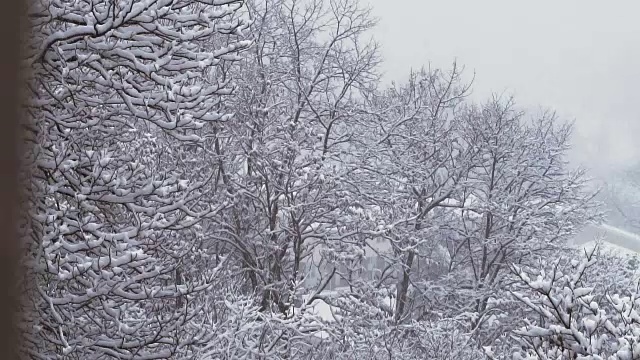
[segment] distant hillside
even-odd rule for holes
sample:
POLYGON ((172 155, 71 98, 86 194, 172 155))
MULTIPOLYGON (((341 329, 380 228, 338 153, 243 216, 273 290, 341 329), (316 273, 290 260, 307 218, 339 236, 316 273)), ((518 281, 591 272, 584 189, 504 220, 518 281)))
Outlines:
POLYGON ((580 233, 578 234, 573 243, 577 246, 595 244, 596 241, 601 239, 609 249, 631 254, 636 253, 640 253, 640 235, 609 225, 595 225, 589 226, 580 233))

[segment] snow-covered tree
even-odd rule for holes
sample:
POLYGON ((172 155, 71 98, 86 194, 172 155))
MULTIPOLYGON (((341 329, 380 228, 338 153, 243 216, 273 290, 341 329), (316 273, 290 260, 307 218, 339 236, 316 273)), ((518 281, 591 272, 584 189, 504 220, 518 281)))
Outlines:
POLYGON ((358 187, 362 194, 360 202, 365 208, 374 209, 369 221, 381 235, 370 238, 370 246, 380 248, 382 243, 388 250, 383 254, 394 268, 386 273, 395 288, 395 307, 393 311, 395 319, 400 322, 410 313, 409 290, 412 279, 412 273, 420 260, 433 259, 439 248, 433 236, 438 227, 437 208, 456 206, 452 196, 461 187, 460 180, 469 168, 473 154, 462 146, 456 138, 459 131, 455 113, 467 94, 469 87, 462 83, 460 70, 455 64, 450 71, 424 70, 412 74, 406 84, 392 87, 370 98, 369 121, 362 126, 367 138, 359 154, 358 187))
POLYGON ((582 261, 574 258, 568 266, 561 266, 561 260, 557 261, 551 269, 523 267, 514 265, 513 270, 517 275, 524 289, 513 292, 514 297, 524 304, 531 312, 531 316, 526 318, 524 327, 513 332, 511 338, 515 341, 512 354, 496 354, 493 358, 534 359, 600 359, 615 360, 640 359, 640 310, 639 283, 621 293, 611 293, 595 291, 594 285, 589 276, 589 268, 596 266, 597 260, 595 249, 585 253, 582 261))
POLYGON ((460 113, 462 130, 460 134, 461 142, 474 149, 476 155, 473 166, 465 176, 463 190, 456 195, 463 206, 450 212, 442 233, 447 248, 446 271, 437 283, 454 290, 439 298, 430 294, 427 283, 422 291, 436 308, 450 308, 453 300, 457 311, 473 314, 471 321, 479 326, 487 326, 491 333, 500 334, 499 326, 495 323, 496 317, 513 315, 503 313, 506 307, 499 303, 511 281, 509 264, 530 264, 542 258, 552 257, 567 247, 566 243, 587 223, 597 219, 593 194, 586 190, 587 178, 583 170, 572 171, 565 157, 569 144, 571 126, 558 121, 553 114, 545 112, 538 117, 526 118, 525 113, 517 110, 512 100, 495 99, 480 107, 473 106, 460 113))
POLYGON ((247 353, 262 354, 270 358, 303 356, 296 352, 317 340, 308 328, 305 338, 300 336, 302 323, 298 316, 315 297, 311 296, 301 300, 305 292, 322 292, 338 271, 331 271, 343 256, 358 257, 345 251, 343 210, 348 204, 346 185, 341 183, 350 169, 346 163, 352 143, 352 126, 359 114, 361 93, 376 85, 375 67, 378 62, 376 45, 361 38, 373 24, 368 10, 360 7, 357 1, 254 0, 247 2, 246 13, 252 20, 249 30, 254 44, 243 60, 230 67, 227 72, 237 80, 237 91, 225 107, 235 114, 234 122, 218 127, 208 146, 215 151, 217 172, 214 183, 230 206, 209 223, 207 238, 210 248, 221 254, 232 253, 233 266, 237 266, 238 276, 233 279, 241 285, 240 292, 254 300, 263 323, 251 330, 258 337, 243 344, 247 353), (306 270, 316 266, 323 268, 320 281, 305 281, 306 270))
POLYGON ((433 237, 441 214, 436 210, 457 206, 451 198, 461 185, 458 181, 468 170, 472 157, 456 139, 457 125, 455 115, 456 109, 463 101, 468 88, 461 83, 459 69, 454 67, 450 72, 425 70, 412 74, 407 83, 379 91, 365 93, 365 106, 353 129, 355 142, 345 161, 350 171, 341 178, 346 185, 343 197, 348 201, 339 219, 350 231, 342 239, 342 248, 334 253, 341 255, 337 272, 347 276, 343 286, 333 292, 315 295, 331 306, 336 321, 330 323, 332 340, 322 348, 333 359, 393 359, 448 358, 473 359, 481 355, 470 336, 468 324, 458 319, 433 317, 429 319, 414 317, 415 307, 412 284, 426 273, 425 268, 433 265, 430 260, 440 258, 433 237))
POLYGON ((200 257, 198 222, 214 215, 226 205, 207 201, 209 170, 180 165, 190 155, 185 148, 202 143, 202 129, 207 123, 228 121, 229 116, 219 112, 221 97, 231 92, 228 78, 221 78, 217 69, 225 62, 238 60, 238 52, 250 44, 240 38, 244 25, 235 14, 243 3, 233 0, 154 0, 132 1, 45 0, 32 2, 29 11, 32 33, 24 63, 31 68, 28 129, 34 145, 27 155, 31 173, 31 204, 25 236, 29 239, 24 262, 34 282, 25 285, 29 300, 26 307, 24 351, 29 358, 151 359, 186 356, 211 336, 200 318, 201 309, 193 296, 210 287, 220 266, 184 276, 180 271, 200 257))

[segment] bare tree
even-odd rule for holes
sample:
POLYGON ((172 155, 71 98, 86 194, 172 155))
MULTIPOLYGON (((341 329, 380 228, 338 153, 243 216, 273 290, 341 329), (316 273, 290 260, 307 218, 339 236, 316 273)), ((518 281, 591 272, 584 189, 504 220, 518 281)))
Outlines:
POLYGON ((302 314, 337 273, 331 270, 344 252, 332 249, 344 247, 345 226, 341 225, 341 214, 346 206, 346 185, 342 182, 349 169, 346 163, 352 141, 351 126, 360 114, 362 93, 375 86, 375 68, 378 62, 376 45, 361 38, 374 24, 368 11, 351 0, 323 1, 273 0, 257 0, 247 2, 247 14, 252 20, 250 30, 254 44, 243 61, 229 68, 229 73, 239 80, 234 99, 224 105, 235 114, 235 121, 219 128, 210 145, 218 159, 213 165, 217 167, 216 183, 230 206, 211 223, 208 236, 209 246, 231 254, 239 272, 235 280, 242 285, 242 292, 253 297, 262 319, 251 334, 254 338, 244 344, 246 352, 271 357, 301 358, 303 349, 311 349, 320 327, 311 325, 302 314), (319 264, 328 270, 318 282, 305 281, 308 268, 319 264), (304 297, 307 291, 315 294, 304 297))
POLYGON ((557 121, 553 113, 545 113, 529 121, 514 106, 512 98, 505 101, 496 98, 479 108, 472 107, 460 114, 463 124, 461 140, 478 153, 473 166, 465 176, 465 188, 457 195, 463 207, 450 212, 443 235, 448 251, 445 281, 454 281, 455 285, 458 310, 475 314, 472 322, 476 328, 502 311, 499 305, 489 305, 494 300, 503 296, 498 294, 508 288, 510 263, 530 264, 543 258, 553 257, 567 247, 566 242, 588 222, 597 220, 599 213, 593 200, 595 194, 586 190, 587 180, 584 170, 571 170, 565 158, 572 125, 557 121))
POLYGON ((389 254, 391 262, 397 264, 396 300, 394 314, 396 321, 402 321, 407 315, 407 303, 412 270, 417 263, 417 258, 424 257, 427 251, 434 246, 431 236, 437 221, 433 217, 437 208, 455 206, 451 201, 461 185, 460 180, 469 168, 473 154, 462 146, 456 138, 458 129, 455 113, 469 91, 469 87, 461 82, 461 72, 455 64, 449 72, 437 70, 429 71, 425 70, 412 74, 407 84, 384 92, 375 99, 367 132, 371 138, 370 143, 362 153, 361 175, 363 179, 360 186, 366 193, 367 204, 381 209, 379 217, 375 218, 377 229, 385 231, 384 240, 392 250, 389 254))

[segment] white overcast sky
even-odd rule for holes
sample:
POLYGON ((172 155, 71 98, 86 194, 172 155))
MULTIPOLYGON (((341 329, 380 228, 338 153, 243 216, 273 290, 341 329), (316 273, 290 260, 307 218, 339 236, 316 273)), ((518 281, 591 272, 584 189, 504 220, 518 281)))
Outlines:
POLYGON ((640 1, 568 0, 540 0, 536 1, 504 0, 361 0, 373 7, 373 14, 380 20, 374 35, 381 46, 384 63, 385 80, 402 80, 410 70, 429 63, 437 67, 447 67, 456 59, 465 67, 470 77, 475 70, 474 97, 485 97, 493 92, 514 94, 519 105, 536 110, 541 106, 555 109, 563 118, 577 121, 572 159, 590 167, 600 174, 640 159, 640 1))

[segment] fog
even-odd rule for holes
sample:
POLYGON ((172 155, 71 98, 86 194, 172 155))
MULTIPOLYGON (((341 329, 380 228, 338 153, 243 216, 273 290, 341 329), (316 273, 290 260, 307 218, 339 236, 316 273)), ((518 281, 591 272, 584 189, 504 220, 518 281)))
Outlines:
POLYGON ((640 127, 640 109, 638 105, 640 77, 640 24, 637 20, 640 4, 633 1, 618 1, 610 3, 599 1, 546 1, 526 2, 502 0, 478 1, 368 0, 380 22, 374 34, 381 46, 384 61, 384 81, 401 80, 409 70, 430 63, 435 67, 447 67, 455 60, 464 65, 469 79, 475 74, 473 97, 481 100, 492 93, 514 94, 519 104, 533 110, 541 106, 554 109, 564 119, 576 121, 574 145, 571 155, 573 162, 591 168, 594 175, 604 177, 612 170, 622 168, 640 158, 640 144, 636 140, 640 127))

